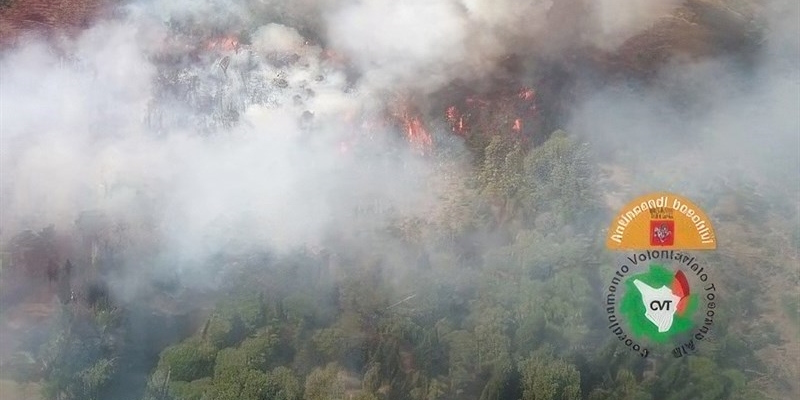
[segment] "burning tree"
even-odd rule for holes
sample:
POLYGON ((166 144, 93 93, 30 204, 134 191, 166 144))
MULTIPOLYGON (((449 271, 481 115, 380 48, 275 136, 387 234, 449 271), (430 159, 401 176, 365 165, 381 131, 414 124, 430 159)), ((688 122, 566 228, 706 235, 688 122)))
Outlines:
POLYGON ((415 151, 421 154, 427 154, 431 151, 433 143, 432 137, 425 125, 422 118, 422 114, 417 106, 412 102, 412 98, 408 96, 403 96, 391 103, 388 111, 392 124, 402 129, 402 133, 415 151))
MULTIPOLYGON (((536 92, 531 88, 525 86, 515 90, 507 89, 485 94, 468 94, 461 100, 453 103, 446 108, 444 115, 453 134, 469 139, 472 135, 479 135, 485 138, 495 135, 509 135, 523 142, 530 140, 534 135, 539 134, 537 127, 538 112, 536 92)), ((489 140, 481 140, 485 145, 489 140)))

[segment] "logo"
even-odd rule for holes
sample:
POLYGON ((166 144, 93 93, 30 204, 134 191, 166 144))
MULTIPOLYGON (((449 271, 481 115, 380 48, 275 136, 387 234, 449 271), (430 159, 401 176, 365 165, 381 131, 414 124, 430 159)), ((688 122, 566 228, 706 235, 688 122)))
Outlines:
POLYGON ((620 265, 608 286, 605 303, 609 330, 623 343, 642 357, 646 357, 655 351, 671 351, 676 358, 696 352, 696 345, 707 336, 713 323, 717 301, 716 286, 711 280, 709 273, 695 258, 685 253, 669 250, 633 253, 620 265))
POLYGON ((676 334, 684 332, 692 327, 692 315, 696 308, 696 295, 691 294, 689 284, 683 271, 679 270, 674 273, 660 264, 650 264, 648 272, 635 275, 625 280, 626 290, 621 302, 621 313, 630 324, 632 332, 635 336, 645 337, 653 341, 662 343, 676 334))
POLYGON ((652 234, 650 242, 650 246, 673 246, 675 237, 674 230, 674 220, 651 220, 650 225, 652 234))
POLYGON ((623 343, 642 357, 646 357, 654 351, 670 350, 676 358, 696 352, 696 344, 706 338, 714 321, 717 294, 715 284, 710 282, 709 271, 683 250, 716 250, 714 230, 706 214, 686 198, 667 192, 658 192, 639 197, 628 204, 613 220, 606 237, 607 249, 642 251, 626 257, 618 268, 607 288, 605 303, 609 330, 623 343))
POLYGON ((713 227, 705 213, 691 201, 674 193, 658 192, 639 197, 627 204, 615 218, 608 230, 606 245, 609 250, 652 250, 667 249, 680 250, 709 250, 716 249, 716 240, 713 227))

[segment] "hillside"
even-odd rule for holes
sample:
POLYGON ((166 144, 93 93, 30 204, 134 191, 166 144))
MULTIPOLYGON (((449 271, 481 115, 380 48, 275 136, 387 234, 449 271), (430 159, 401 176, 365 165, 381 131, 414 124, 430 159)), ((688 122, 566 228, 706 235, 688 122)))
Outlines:
POLYGON ((112 2, 108 0, 82 0, 78 1, 64 0, 53 1, 39 0, 4 0, 0 6, 0 46, 5 47, 13 44, 21 36, 30 35, 54 38, 61 34, 76 34, 90 26, 98 17, 102 16, 112 2))
MULTIPOLYGON (((555 5, 506 1, 274 1, 140 2, 141 13, 117 14, 113 0, 7 1, 0 3, 0 128, 0 256, 0 396, 65 400, 687 400, 768 400, 800 397, 800 255, 800 174, 797 64, 786 38, 800 31, 773 10, 793 9, 787 0, 686 0, 668 12, 648 1, 631 0, 625 14, 617 1, 566 0, 555 5), (609 328, 608 282, 624 257, 602 246, 609 222, 623 204, 649 191, 674 191, 702 205, 716 229, 718 250, 696 254, 719 286, 713 329, 691 355, 671 356, 672 344, 631 333, 648 350, 642 353, 609 328), (72 41, 107 16, 89 40, 72 41), (36 36, 52 47, 30 45, 36 36)), ((681 330, 703 320, 681 319, 681 330)))

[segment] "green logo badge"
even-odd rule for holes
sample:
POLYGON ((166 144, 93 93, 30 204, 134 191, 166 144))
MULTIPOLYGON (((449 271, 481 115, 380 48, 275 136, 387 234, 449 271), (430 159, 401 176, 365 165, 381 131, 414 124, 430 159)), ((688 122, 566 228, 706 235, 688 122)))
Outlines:
POLYGON ((696 344, 706 339, 713 324, 718 302, 715 284, 710 281, 709 271, 695 258, 685 253, 669 250, 634 253, 621 263, 607 287, 605 302, 609 330, 626 346, 644 358, 650 354, 651 350, 660 351, 670 348, 674 357, 697 353, 696 344))
POLYGON ((621 300, 620 311, 630 325, 631 332, 638 337, 645 337, 656 343, 666 343, 676 335, 690 331, 693 326, 693 316, 697 308, 697 295, 691 293, 688 281, 683 271, 679 270, 674 272, 660 264, 651 264, 648 272, 642 273, 629 277, 625 282, 626 291, 621 300))

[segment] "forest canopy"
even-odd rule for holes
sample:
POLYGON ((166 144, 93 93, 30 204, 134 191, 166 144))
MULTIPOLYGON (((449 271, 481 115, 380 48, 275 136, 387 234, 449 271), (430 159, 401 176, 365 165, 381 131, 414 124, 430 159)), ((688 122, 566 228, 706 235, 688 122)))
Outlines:
MULTIPOLYGON (((0 398, 60 400, 744 400, 796 398, 800 393, 800 300, 797 250, 800 245, 800 114, 797 3, 788 0, 592 1, 517 2, 504 0, 378 1, 209 0, 201 2, 86 0, 63 2, 0 0, 0 362, 0 398), (656 190, 682 194, 700 206, 713 224, 717 250, 694 254, 716 284, 713 324, 693 353, 677 358, 666 343, 645 357, 609 327, 609 281, 627 255, 607 250, 604 239, 613 216, 631 199, 656 190)), ((688 285, 665 268, 654 282, 688 295, 688 285)))

